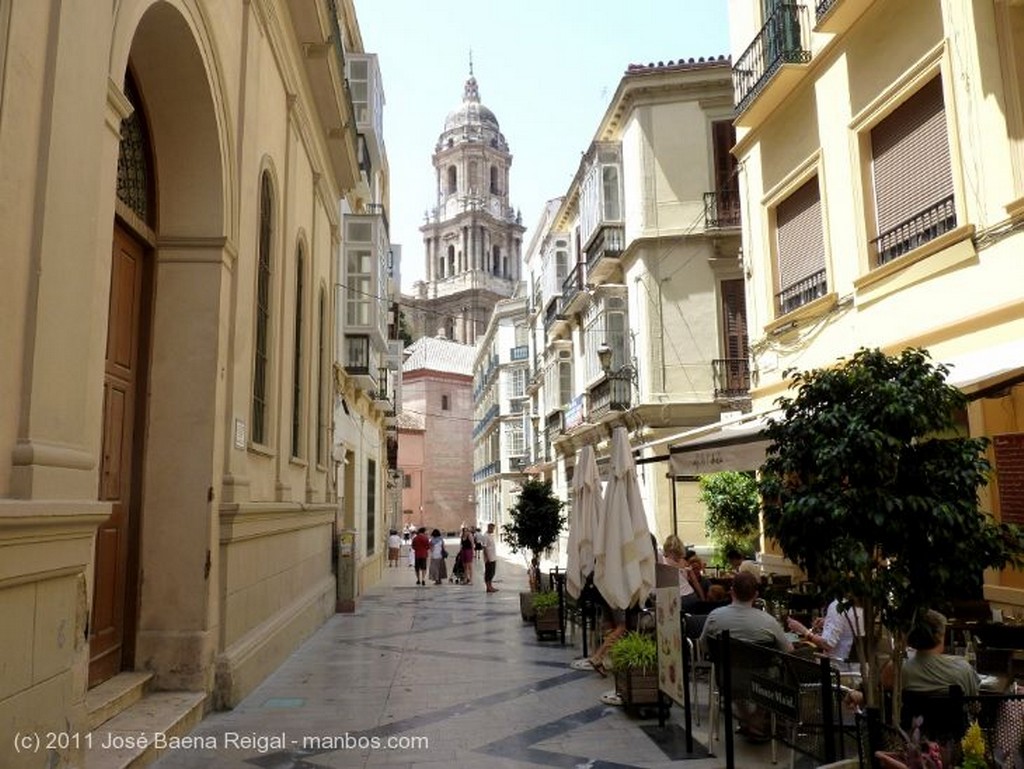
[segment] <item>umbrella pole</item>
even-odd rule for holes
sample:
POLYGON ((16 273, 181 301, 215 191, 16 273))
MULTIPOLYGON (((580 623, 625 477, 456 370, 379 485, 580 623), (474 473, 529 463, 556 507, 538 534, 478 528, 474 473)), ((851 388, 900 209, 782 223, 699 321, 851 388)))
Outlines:
POLYGON ((675 474, 670 474, 672 489, 672 528, 673 534, 678 535, 678 518, 677 495, 677 482, 675 474))

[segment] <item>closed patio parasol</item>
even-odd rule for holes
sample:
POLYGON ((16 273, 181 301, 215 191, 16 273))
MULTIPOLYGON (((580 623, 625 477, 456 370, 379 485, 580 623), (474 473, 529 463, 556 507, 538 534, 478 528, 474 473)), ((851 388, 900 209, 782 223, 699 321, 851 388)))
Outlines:
POLYGON ((592 447, 588 445, 582 448, 578 454, 573 477, 574 494, 567 549, 566 589, 573 598, 578 598, 587 579, 594 572, 594 539, 603 504, 600 478, 592 447))
POLYGON ((605 493, 604 508, 598 522, 595 537, 595 559, 594 584, 612 608, 623 609, 643 603, 655 585, 655 554, 640 495, 635 464, 625 427, 616 427, 612 434, 611 475, 605 493))

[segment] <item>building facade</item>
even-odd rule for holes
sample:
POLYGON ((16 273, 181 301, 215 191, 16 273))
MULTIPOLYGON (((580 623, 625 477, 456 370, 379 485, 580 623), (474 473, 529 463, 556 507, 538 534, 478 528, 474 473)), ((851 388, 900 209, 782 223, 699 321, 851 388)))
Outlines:
MULTIPOLYGON (((895 353, 907 347, 926 347, 935 361, 952 366, 948 381, 962 388, 972 401, 963 419, 972 435, 992 438, 993 482, 982 491, 982 507, 1011 522, 1024 520, 1021 498, 1007 483, 1019 470, 1012 451, 1024 441, 1024 309, 1019 252, 1024 245, 1024 116, 1021 95, 1024 84, 1024 5, 996 0, 962 3, 943 0, 837 0, 807 4, 731 0, 730 9, 739 173, 744 204, 743 247, 750 329, 754 409, 764 411, 787 389, 786 370, 824 367, 862 346, 895 353)), ((1024 604, 1024 575, 1008 572, 986 574, 986 598, 1007 605, 1024 604)))
POLYGON ((207 708, 234 706, 334 611, 336 585, 331 563, 337 507, 331 414, 340 381, 333 361, 343 359, 335 314, 345 308, 335 293, 345 226, 341 210, 363 216, 374 199, 361 189, 360 137, 345 73, 352 56, 364 50, 351 0, 259 0, 230 4, 191 0, 125 0, 98 12, 94 3, 0 2, 0 236, 5 278, 0 290, 0 392, 0 610, 5 618, 0 640, 0 740, 7 767, 83 766, 81 742, 38 754, 11 754, 12 733, 87 733, 97 717, 90 695, 99 692, 179 692, 176 729, 187 729, 207 708))
POLYGON ((525 296, 516 296, 502 301, 496 305, 485 334, 478 342, 474 368, 473 477, 478 525, 485 529, 487 523, 494 523, 499 531, 505 520, 505 513, 514 503, 528 463, 526 441, 530 402, 527 387, 529 368, 528 328, 525 296))
MULTIPOLYGON (((625 73, 570 186, 554 213, 546 212, 540 239, 529 250, 531 342, 531 472, 550 479, 563 497, 568 499, 576 453, 585 444, 595 445, 600 471, 607 467, 610 431, 619 424, 627 427, 641 460, 664 456, 667 439, 687 427, 717 422, 724 413, 749 410, 743 275, 738 257, 740 214, 730 155, 732 105, 729 61, 724 58, 630 67, 625 73)), ((661 537, 675 531, 689 542, 704 542, 703 511, 696 505, 693 484, 672 484, 665 462, 640 464, 642 493, 652 529, 661 537)))
POLYGON ((402 299, 415 336, 441 336, 467 344, 474 344, 485 331, 496 301, 511 296, 520 278, 523 227, 519 215, 510 204, 510 170, 513 157, 494 113, 480 102, 478 83, 470 70, 461 105, 447 116, 432 158, 436 176, 436 200, 422 227, 426 280, 414 284, 413 294, 402 299))
POLYGON ((477 348, 443 338, 423 337, 407 348, 403 371, 403 403, 398 463, 403 485, 403 518, 405 523, 455 533, 464 525, 473 525, 475 518, 473 476, 473 364, 477 348))

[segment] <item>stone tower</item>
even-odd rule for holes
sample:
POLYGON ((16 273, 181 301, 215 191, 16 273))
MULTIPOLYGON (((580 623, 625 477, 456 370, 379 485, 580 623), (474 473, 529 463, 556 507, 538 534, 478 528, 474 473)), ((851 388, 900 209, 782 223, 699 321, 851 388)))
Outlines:
POLYGON ((471 62, 461 105, 448 115, 432 156, 436 177, 436 205, 428 211, 422 228, 426 261, 425 280, 414 285, 414 296, 405 298, 414 336, 440 336, 470 345, 483 335, 496 302, 513 294, 521 276, 521 248, 523 232, 521 217, 509 204, 509 174, 512 156, 494 113, 482 104, 471 62))

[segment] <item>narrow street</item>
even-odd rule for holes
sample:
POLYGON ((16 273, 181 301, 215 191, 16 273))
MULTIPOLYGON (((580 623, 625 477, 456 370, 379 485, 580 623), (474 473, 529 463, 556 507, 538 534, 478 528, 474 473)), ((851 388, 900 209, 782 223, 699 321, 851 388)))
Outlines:
MULTIPOLYGON (((238 768, 311 769, 318 767, 388 767, 466 769, 481 767, 669 767, 682 748, 680 708, 671 710, 670 744, 663 750, 645 730, 657 731, 656 719, 635 719, 601 702, 601 695, 614 689, 613 679, 571 669, 568 663, 580 654, 579 646, 537 641, 532 625, 521 622, 518 592, 526 587, 525 568, 511 560, 499 559, 496 594, 485 594, 482 583, 417 587, 404 557, 400 568, 387 570, 384 580, 362 599, 355 615, 335 615, 234 711, 210 714, 186 739, 188 744, 167 753, 155 764, 160 769, 238 768)), ((770 766, 768 746, 747 746, 737 739, 737 767, 770 766)), ((684 765, 697 769, 724 766, 724 757, 687 760, 684 765)), ((780 761, 788 763, 788 750, 780 749, 780 761)), ((704 718, 697 739, 707 737, 704 718)))

